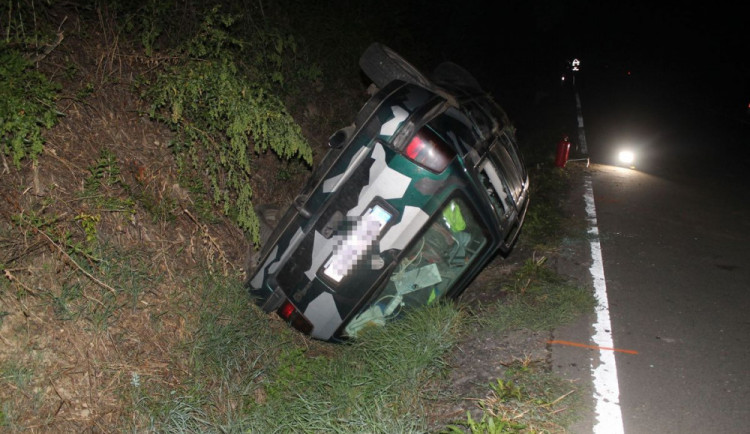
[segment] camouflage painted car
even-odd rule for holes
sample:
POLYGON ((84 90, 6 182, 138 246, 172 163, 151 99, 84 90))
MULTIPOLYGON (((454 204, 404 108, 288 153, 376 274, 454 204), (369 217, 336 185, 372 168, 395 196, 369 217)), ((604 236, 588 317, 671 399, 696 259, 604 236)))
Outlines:
POLYGON ((451 63, 441 64, 429 80, 395 53, 380 44, 372 44, 359 63, 378 89, 357 115, 354 124, 331 136, 330 150, 265 243, 246 285, 266 312, 275 311, 297 329, 320 340, 338 341, 357 336, 364 327, 384 324, 409 309, 459 295, 496 254, 508 255, 517 239, 528 205, 528 177, 516 145, 514 130, 507 117, 466 71, 451 63))

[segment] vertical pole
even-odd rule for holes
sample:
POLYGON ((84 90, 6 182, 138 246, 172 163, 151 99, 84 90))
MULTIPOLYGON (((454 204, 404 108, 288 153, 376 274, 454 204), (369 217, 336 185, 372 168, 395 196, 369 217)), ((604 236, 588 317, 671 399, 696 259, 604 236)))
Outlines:
POLYGON ((588 155, 587 145, 586 140, 583 119, 580 99, 579 94, 575 85, 575 77, 573 81, 574 90, 576 102, 577 117, 578 123, 578 132, 581 154, 588 155))

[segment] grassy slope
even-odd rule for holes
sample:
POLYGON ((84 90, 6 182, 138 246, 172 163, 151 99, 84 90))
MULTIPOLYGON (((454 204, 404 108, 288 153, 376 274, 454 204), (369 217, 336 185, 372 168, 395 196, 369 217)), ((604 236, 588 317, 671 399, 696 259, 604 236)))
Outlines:
MULTIPOLYGON (((139 46, 128 43, 108 11, 100 11, 95 21, 69 19, 65 40, 48 53, 38 67, 63 86, 56 108, 64 115, 55 127, 45 132, 45 149, 34 164, 26 160, 20 169, 5 168, 0 189, 0 262, 4 276, 0 288, 0 428, 11 430, 64 431, 97 430, 220 431, 235 430, 413 432, 440 429, 452 420, 435 411, 442 403, 462 399, 449 392, 450 353, 470 329, 495 320, 506 305, 502 302, 479 315, 480 322, 456 306, 440 306, 422 311, 388 328, 375 330, 353 346, 341 347, 308 340, 251 305, 240 285, 243 261, 250 244, 235 224, 211 207, 204 190, 185 179, 168 145, 174 132, 147 117, 148 106, 132 92, 134 80, 168 58, 157 53, 147 57, 139 46)), ((481 429, 491 423, 502 424, 533 406, 536 419, 519 422, 546 429, 557 429, 557 421, 546 416, 554 412, 559 390, 523 384, 525 372, 543 373, 528 364, 515 367, 502 382, 488 389, 483 420, 465 420, 459 429, 481 429)), ((361 82, 354 80, 332 92, 316 90, 292 109, 314 147, 331 131, 320 126, 345 124, 356 99, 365 100, 361 82)), ((308 173, 301 167, 266 154, 258 156, 257 194, 260 199, 292 193, 308 173)), ((555 293, 555 286, 530 263, 518 277, 507 276, 505 293, 536 308, 530 318, 547 317, 544 293, 555 293), (519 290, 519 281, 545 283, 535 291, 519 290), (519 299, 528 291, 534 299, 519 299)), ((522 320, 513 327, 530 326, 522 320)))

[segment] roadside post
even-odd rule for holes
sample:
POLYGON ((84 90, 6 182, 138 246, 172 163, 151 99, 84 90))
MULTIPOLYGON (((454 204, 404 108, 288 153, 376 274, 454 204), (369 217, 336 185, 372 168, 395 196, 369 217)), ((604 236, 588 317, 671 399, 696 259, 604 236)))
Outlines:
POLYGON ((570 63, 570 68, 572 80, 572 85, 575 97, 576 105, 578 137, 578 144, 577 148, 580 158, 569 159, 566 161, 586 161, 586 167, 589 167, 590 162, 587 145, 583 120, 580 96, 579 95, 576 84, 576 76, 579 71, 580 73, 581 66, 581 62, 578 58, 574 58, 570 63))

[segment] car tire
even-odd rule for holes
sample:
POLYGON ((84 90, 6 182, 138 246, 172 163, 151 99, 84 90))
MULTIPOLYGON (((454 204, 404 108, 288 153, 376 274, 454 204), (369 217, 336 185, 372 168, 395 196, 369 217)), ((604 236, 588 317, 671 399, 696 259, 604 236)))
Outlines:
POLYGON ((419 85, 428 88, 432 88, 432 82, 416 68, 397 53, 385 45, 378 43, 373 43, 366 50, 361 57, 359 63, 361 68, 378 88, 382 88, 392 81, 398 80, 419 85))
POLYGON ((484 93, 484 92, 481 86, 474 76, 462 67, 452 62, 443 62, 434 69, 432 77, 433 79, 439 86, 444 83, 457 85, 471 89, 477 93, 484 93))

